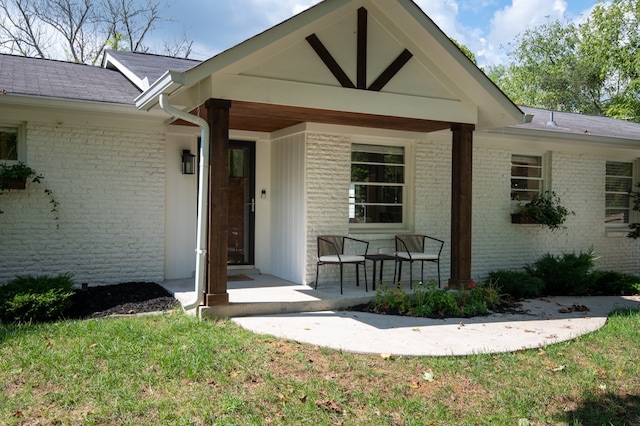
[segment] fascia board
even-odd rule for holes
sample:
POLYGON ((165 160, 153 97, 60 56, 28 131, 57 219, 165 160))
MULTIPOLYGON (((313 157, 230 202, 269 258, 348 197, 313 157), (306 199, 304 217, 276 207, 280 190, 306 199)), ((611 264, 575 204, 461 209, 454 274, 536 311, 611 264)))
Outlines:
POLYGON ((164 93, 169 95, 176 91, 183 86, 184 76, 184 72, 168 71, 157 80, 145 91, 134 100, 135 106, 139 109, 148 111, 155 107, 159 102, 159 95, 164 93))
POLYGON ((157 125, 164 122, 166 115, 160 111, 149 113, 137 109, 132 105, 111 104, 63 99, 10 95, 0 96, 0 116, 3 120, 11 118, 22 121, 33 121, 35 116, 39 120, 45 121, 62 119, 66 123, 76 123, 81 125, 107 123, 120 126, 138 126, 157 125))
POLYGON ((169 71, 162 76, 134 101, 139 109, 149 110, 158 104, 158 98, 161 93, 171 94, 183 86, 188 88, 232 65, 252 54, 290 35, 294 32, 301 29, 328 14, 350 3, 352 0, 327 0, 287 20, 209 59, 186 71, 180 73, 169 71))
POLYGON ((107 51, 104 56, 103 63, 103 68, 107 68, 109 64, 113 64, 116 69, 128 79, 136 85, 139 89, 143 91, 149 88, 149 83, 147 77, 141 79, 128 68, 119 61, 109 54, 109 51, 107 51))
POLYGON ((220 75, 212 81, 211 96, 215 98, 302 107, 370 114, 473 124, 477 122, 477 108, 473 103, 441 99, 426 98, 388 93, 346 89, 339 87, 316 86, 305 83, 232 75, 220 75), (313 103, 308 102, 312 99, 313 103))
POLYGON ((506 128, 487 130, 486 133, 535 138, 539 140, 553 142, 555 139, 563 142, 572 142, 578 144, 587 144, 596 145, 604 147, 620 147, 625 148, 640 149, 640 140, 610 137, 594 135, 585 135, 561 132, 519 128, 513 127, 504 127, 506 128))

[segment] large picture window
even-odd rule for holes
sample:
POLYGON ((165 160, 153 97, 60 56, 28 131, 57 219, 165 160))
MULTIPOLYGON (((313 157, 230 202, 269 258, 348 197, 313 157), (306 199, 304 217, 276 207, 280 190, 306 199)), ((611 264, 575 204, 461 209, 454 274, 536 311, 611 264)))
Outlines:
POLYGON ((633 182, 633 163, 629 162, 607 161, 606 166, 605 211, 605 223, 610 224, 628 224, 630 215, 630 199, 629 194, 632 190, 633 182))
POLYGON ((405 222, 406 206, 406 187, 405 148, 400 146, 371 145, 363 144, 352 144, 351 173, 351 180, 349 192, 349 222, 353 224, 385 224, 392 227, 401 225, 405 222))
POLYGON ((18 128, 0 127, 0 161, 4 160, 13 161, 18 160, 18 128))
POLYGON ((529 201, 542 192, 543 184, 542 156, 516 155, 512 155, 511 166, 511 201, 529 201))

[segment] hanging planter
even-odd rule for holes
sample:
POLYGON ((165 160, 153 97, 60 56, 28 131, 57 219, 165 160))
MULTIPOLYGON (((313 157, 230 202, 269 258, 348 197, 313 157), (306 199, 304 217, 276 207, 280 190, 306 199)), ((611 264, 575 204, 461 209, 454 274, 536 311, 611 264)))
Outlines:
POLYGON ((554 192, 546 191, 546 192, 534 198, 529 202, 524 204, 519 204, 516 212, 511 215, 512 223, 523 224, 534 224, 546 226, 553 231, 554 230, 561 228, 567 216, 575 213, 567 209, 560 204, 560 199, 554 192))
MULTIPOLYGON (((10 165, 4 164, 0 164, 0 195, 6 190, 22 190, 26 189, 26 182, 29 180, 34 183, 40 183, 44 176, 38 173, 33 169, 21 162, 10 165)), ((44 186, 44 193, 49 197, 49 201, 51 208, 51 212, 54 213, 54 220, 58 221, 58 208, 59 204, 53 197, 53 192, 44 186)), ((0 208, 0 214, 4 213, 0 208)), ((59 227, 57 223, 55 227, 59 227)))
POLYGON ((26 180, 17 179, 13 178, 8 178, 0 177, 0 190, 21 189, 25 189, 26 187, 26 180))

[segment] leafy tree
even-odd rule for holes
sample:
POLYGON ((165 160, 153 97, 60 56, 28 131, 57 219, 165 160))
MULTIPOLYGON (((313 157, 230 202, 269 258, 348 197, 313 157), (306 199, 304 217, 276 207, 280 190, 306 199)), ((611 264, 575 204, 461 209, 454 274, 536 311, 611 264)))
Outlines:
MULTIPOLYGON (((64 59, 76 62, 95 64, 100 60, 105 47, 115 49, 142 52, 149 52, 149 47, 145 44, 145 40, 158 24, 168 20, 161 15, 168 7, 168 3, 162 0, 0 0, 0 49, 7 52, 31 57, 64 59)), ((186 37, 174 46, 165 45, 165 49, 175 54, 181 51, 186 58, 191 52, 191 42, 187 42, 186 37)))
POLYGON ((511 43, 508 55, 511 61, 509 65, 489 68, 487 74, 513 101, 519 104, 580 113, 602 115, 639 121, 640 111, 640 31, 637 24, 640 20, 640 0, 612 0, 610 4, 600 0, 586 21, 580 25, 569 22, 553 21, 526 30, 511 43))
POLYGON ((453 38, 449 38, 474 64, 477 64, 477 60, 475 55, 467 46, 460 43, 455 39, 453 38))
POLYGON ((600 68, 602 106, 604 114, 612 117, 637 120, 640 115, 640 30, 638 26, 640 19, 640 3, 636 0, 613 0, 609 5, 601 0, 593 10, 587 22, 580 27, 582 42, 581 49, 587 59, 599 64, 600 68))

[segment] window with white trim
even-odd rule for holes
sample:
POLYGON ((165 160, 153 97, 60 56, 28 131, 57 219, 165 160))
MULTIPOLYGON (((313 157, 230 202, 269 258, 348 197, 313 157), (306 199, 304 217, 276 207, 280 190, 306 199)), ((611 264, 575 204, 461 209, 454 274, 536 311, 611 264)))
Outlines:
POLYGON ((0 161, 18 161, 18 128, 14 127, 4 127, 0 126, 0 161))
POLYGON ((605 224, 630 224, 631 200, 628 194, 632 191, 633 185, 633 162, 606 161, 605 190, 605 224))
POLYGON ((405 226, 407 214, 407 202, 405 148, 401 146, 358 144, 353 143, 351 151, 351 180, 349 190, 349 218, 350 226, 360 226, 357 224, 384 228, 399 228, 405 226))
POLYGON ((543 157, 530 155, 517 155, 513 154, 511 161, 511 200, 524 202, 529 201, 536 196, 541 194, 543 189, 543 157))

